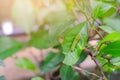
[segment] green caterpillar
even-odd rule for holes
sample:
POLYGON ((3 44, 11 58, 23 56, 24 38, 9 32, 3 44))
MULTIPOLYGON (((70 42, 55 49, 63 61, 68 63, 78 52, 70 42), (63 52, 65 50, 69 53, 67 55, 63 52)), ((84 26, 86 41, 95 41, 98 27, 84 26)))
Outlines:
POLYGON ((80 34, 78 34, 75 38, 71 47, 71 50, 72 52, 80 39, 80 34))

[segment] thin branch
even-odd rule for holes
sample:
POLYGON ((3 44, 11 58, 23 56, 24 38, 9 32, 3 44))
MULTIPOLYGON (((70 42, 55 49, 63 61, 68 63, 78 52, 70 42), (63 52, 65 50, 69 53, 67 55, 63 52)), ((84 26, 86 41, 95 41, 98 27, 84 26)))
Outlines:
POLYGON ((99 71, 102 77, 102 80, 106 80, 106 78, 105 74, 104 74, 102 69, 100 65, 94 56, 94 53, 95 55, 97 51, 95 52, 92 51, 86 48, 83 50, 87 53, 89 54, 87 55, 90 55, 92 59, 95 63, 98 68, 99 71))
POLYGON ((100 65, 95 58, 96 57, 91 57, 95 63, 98 68, 98 69, 102 76, 102 80, 106 80, 106 78, 105 74, 104 74, 102 69, 100 65))
POLYGON ((100 37, 102 40, 103 38, 103 37, 101 33, 97 30, 95 28, 95 30, 100 37))
POLYGON ((97 40, 101 40, 101 38, 91 38, 93 39, 89 39, 89 41, 97 40))
POLYGON ((74 66, 73 68, 80 71, 84 72, 97 78, 103 79, 101 78, 103 77, 101 77, 96 74, 85 70, 79 67, 74 66))

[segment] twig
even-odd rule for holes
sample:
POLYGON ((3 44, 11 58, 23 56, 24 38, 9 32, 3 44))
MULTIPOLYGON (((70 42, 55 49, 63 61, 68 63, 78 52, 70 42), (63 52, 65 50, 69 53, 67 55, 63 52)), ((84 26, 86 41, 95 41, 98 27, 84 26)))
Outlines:
POLYGON ((99 70, 102 76, 102 80, 106 80, 106 78, 104 74, 100 65, 95 58, 96 57, 91 57, 95 63, 99 70))
POLYGON ((83 50, 87 53, 89 54, 87 55, 90 55, 92 59, 95 63, 98 68, 99 71, 102 77, 102 80, 106 80, 106 77, 102 70, 101 66, 100 65, 97 61, 94 56, 94 53, 95 55, 97 51, 95 52, 92 51, 86 48, 83 50))
POLYGON ((91 41, 96 40, 97 41, 102 39, 100 38, 93 38, 88 40, 91 41))
POLYGON ((103 38, 103 37, 101 33, 97 30, 95 28, 95 30, 100 37, 102 40, 103 38))
POLYGON ((90 72, 87 71, 79 67, 74 66, 73 68, 77 70, 82 71, 95 77, 98 78, 102 79, 103 78, 97 75, 97 74, 90 72))

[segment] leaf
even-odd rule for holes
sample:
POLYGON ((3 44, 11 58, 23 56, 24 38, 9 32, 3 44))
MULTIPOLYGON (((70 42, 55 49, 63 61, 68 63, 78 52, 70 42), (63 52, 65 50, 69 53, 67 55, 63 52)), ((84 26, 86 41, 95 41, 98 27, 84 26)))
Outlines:
POLYGON ((111 8, 109 8, 109 10, 105 13, 104 13, 103 17, 109 17, 115 13, 117 8, 118 7, 111 6, 111 8))
POLYGON ((81 23, 76 26, 68 30, 65 35, 63 43, 62 42, 63 52, 64 54, 68 54, 69 51, 71 51, 71 48, 74 40, 77 35, 79 35, 80 32, 82 28, 85 24, 86 23, 81 23))
POLYGON ((115 57, 117 58, 112 58, 110 61, 111 63, 117 66, 120 66, 120 57, 115 57))
POLYGON ((99 18, 104 17, 102 18, 107 17, 108 17, 112 15, 114 15, 112 14, 116 12, 116 6, 111 4, 107 2, 99 1, 94 0, 90 0, 90 2, 93 12, 94 18, 99 18))
POLYGON ((69 33, 69 30, 65 36, 63 44, 62 42, 63 50, 64 55, 65 53, 65 58, 63 62, 64 63, 67 65, 73 65, 77 62, 80 57, 81 52, 82 50, 86 45, 88 37, 88 33, 87 26, 86 27, 85 23, 82 23, 78 25, 77 26, 72 28, 72 30, 71 28, 69 33))
POLYGON ((110 27, 106 25, 102 25, 104 26, 98 26, 99 28, 108 33, 111 33, 115 31, 115 30, 110 27))
POLYGON ((79 80, 80 77, 78 72, 74 71, 71 66, 63 65, 60 70, 60 74, 61 80, 79 80))
POLYGON ((2 60, 8 57, 9 57, 22 49, 23 49, 24 45, 23 47, 23 44, 15 40, 8 37, 1 37, 0 40, 0 59, 2 60))
POLYGON ((78 61, 77 60, 77 64, 79 64, 83 62, 87 57, 88 56, 87 53, 86 54, 83 50, 80 55, 80 57, 78 61))
POLYGON ((69 53, 65 55, 65 58, 63 62, 64 64, 72 66, 73 65, 79 60, 80 55, 77 55, 81 53, 76 54, 75 52, 69 52, 69 53))
POLYGON ((41 72, 41 74, 45 74, 53 70, 63 61, 64 57, 64 55, 60 53, 57 53, 49 52, 46 58, 45 57, 45 61, 41 64, 40 68, 41 72))
POLYGON ((5 80, 7 79, 3 76, 0 76, 0 80, 5 80))
MULTIPOLYGON (((102 44, 98 52, 98 53, 97 57, 101 57, 104 53, 101 51, 108 45, 106 44, 102 44)), ((100 47, 100 44, 99 45, 100 47)), ((98 47, 98 46, 97 45, 97 47, 98 47)))
POLYGON ((120 33, 116 32, 112 32, 114 33, 109 34, 102 39, 104 40, 101 40, 101 44, 102 43, 109 41, 115 41, 120 40, 120 33))
POLYGON ((110 72, 108 73, 113 72, 118 69, 117 67, 112 65, 113 64, 106 63, 108 64, 104 65, 103 70, 105 72, 110 72))
POLYGON ((36 70, 36 66, 32 63, 34 62, 32 62, 27 58, 16 58, 16 65, 21 68, 34 71, 36 70))
POLYGON ((40 77, 35 77, 30 80, 45 80, 40 77))
POLYGON ((106 59, 101 57, 102 56, 97 56, 97 59, 101 64, 103 67, 108 61, 106 59))
POLYGON ((16 24, 16 25, 20 26, 20 28, 26 32, 28 34, 30 34, 31 30, 32 32, 33 27, 35 24, 35 19, 34 8, 32 3, 31 0, 15 0, 12 7, 12 17, 13 19, 16 24))
POLYGON ((52 60, 57 54, 53 52, 49 52, 46 56, 44 62, 44 64, 48 64, 50 60, 52 60))
MULTIPOLYGON (((99 42, 98 46, 101 46, 99 45, 106 42, 110 42, 113 41, 111 42, 120 40, 120 33, 116 32, 112 32, 114 33, 111 33, 107 35, 99 42)), ((104 48, 101 49, 100 47, 99 53, 102 54, 102 51, 100 51, 104 48)), ((104 45, 104 47, 105 47, 105 46, 104 45)))
POLYGON ((29 46, 31 46, 41 49, 52 47, 58 44, 58 42, 51 42, 49 38, 50 37, 48 31, 49 30, 43 30, 42 29, 38 30, 38 31, 33 33, 30 41, 28 42, 29 46))
POLYGON ((102 49, 102 51, 104 54, 108 54, 113 56, 114 57, 119 57, 120 55, 119 51, 120 53, 120 41, 115 41, 113 42, 112 42, 102 49))
POLYGON ((108 26, 114 30, 118 32, 120 32, 120 26, 119 28, 120 22, 120 20, 119 19, 107 18, 108 19, 104 19, 104 23, 108 26))
POLYGON ((0 62, 0 66, 6 67, 5 66, 5 65, 3 61, 1 59, 0 62))

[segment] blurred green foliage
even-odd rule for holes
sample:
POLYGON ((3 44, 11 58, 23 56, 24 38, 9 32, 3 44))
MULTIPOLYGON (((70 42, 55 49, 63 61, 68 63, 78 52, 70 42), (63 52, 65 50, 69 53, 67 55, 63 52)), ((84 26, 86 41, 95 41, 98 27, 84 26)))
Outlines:
MULTIPOLYGON (((88 55, 93 59, 98 60, 98 61, 103 68, 100 72, 110 72, 114 71, 118 69, 120 65, 119 61, 120 53, 119 55, 120 47, 120 24, 119 13, 120 11, 118 5, 119 7, 119 0, 118 1, 114 0, 81 0, 82 1, 74 0, 56 0, 55 2, 41 1, 40 0, 41 4, 36 6, 29 0, 15 0, 12 10, 12 17, 15 24, 22 28, 25 33, 30 36, 30 40, 24 44, 8 37, 1 37, 0 40, 0 59, 4 59, 12 55, 23 48, 31 46, 39 49, 54 48, 58 50, 60 52, 50 52, 47 54, 45 59, 41 62, 40 63, 40 71, 41 69, 40 75, 44 75, 53 71, 58 67, 61 68, 60 71, 60 76, 62 80, 79 80, 80 76, 78 75, 80 75, 76 70, 72 70, 74 66, 78 66, 80 64, 85 60, 88 55), (98 35, 98 37, 97 42, 99 43, 94 46, 90 44, 89 45, 90 40, 94 40, 98 35), (40 26, 36 31, 32 32, 33 29, 35 24, 37 24, 40 26), (85 52, 86 47, 89 50, 85 52), (92 33, 89 32, 93 29, 92 33), (91 34, 93 35, 91 38, 91 34), (93 54, 90 53, 95 53, 93 54)), ((26 69, 35 71, 36 69, 35 65, 28 59, 26 58, 18 58, 16 60, 17 62, 17 66, 26 69)), ((86 72, 86 76, 91 75, 89 74, 91 73, 86 70, 82 70, 86 72)), ((33 78, 33 80, 43 80, 40 78, 33 78)), ((95 80, 99 80, 101 79, 96 78, 95 80)), ((100 78, 104 76, 99 76, 100 78)), ((91 80, 94 80, 94 79, 91 78, 91 80)), ((97 67, 99 67, 98 64, 97 67)))

